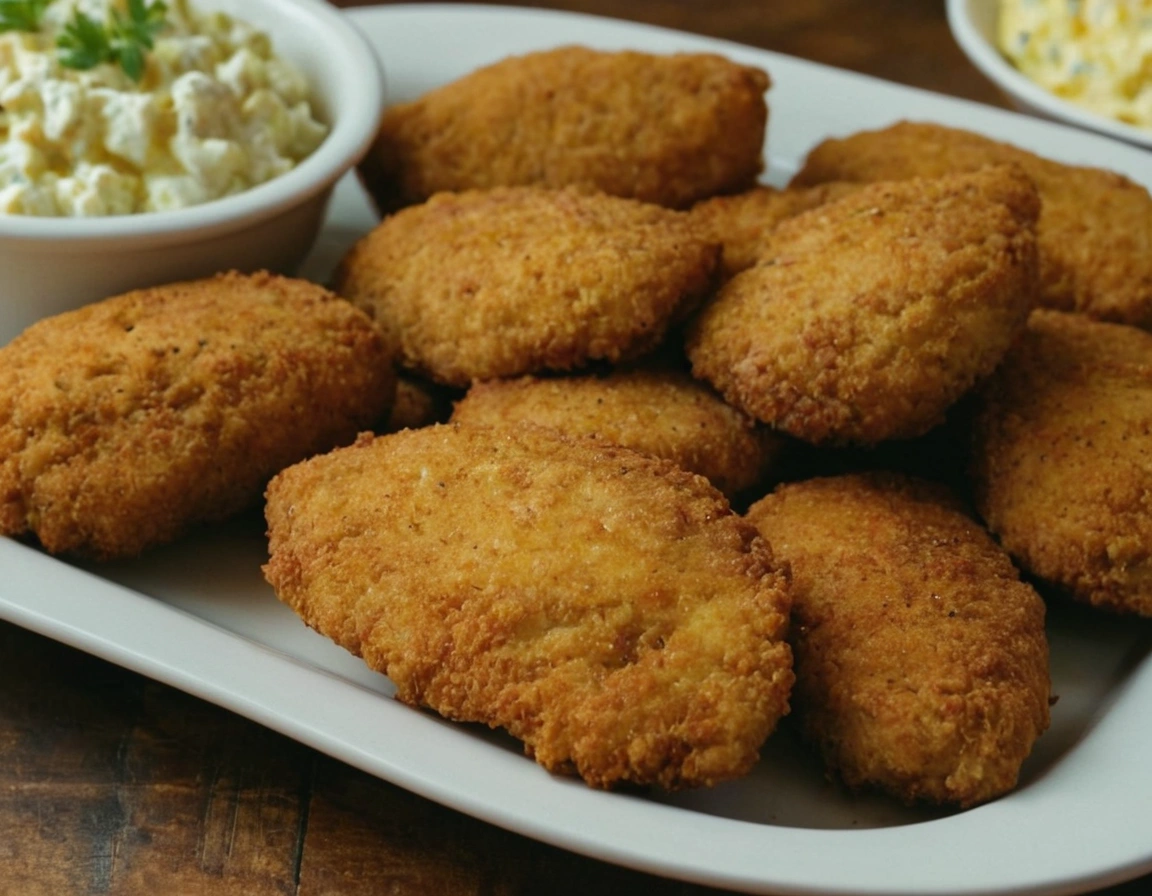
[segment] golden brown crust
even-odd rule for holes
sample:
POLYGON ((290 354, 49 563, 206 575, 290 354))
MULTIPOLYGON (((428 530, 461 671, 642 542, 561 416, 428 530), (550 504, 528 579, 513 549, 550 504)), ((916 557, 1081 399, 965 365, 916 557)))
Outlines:
POLYGON ((1062 164, 976 134, 935 124, 904 122, 885 129, 826 141, 813 150, 793 184, 809 186, 830 180, 867 182, 970 171, 989 164, 1018 164, 1035 183, 1043 200, 1037 227, 1040 269, 1040 303, 1051 308, 1079 311, 1095 318, 1152 328, 1152 198, 1144 187, 1116 173, 1096 168, 1062 164))
POLYGON ((1027 330, 982 393, 983 405, 977 419, 973 469, 978 508, 1006 548, 1032 573, 1062 586, 1080 601, 1112 610, 1152 616, 1152 411, 1152 334, 1127 326, 1096 322, 1080 315, 1038 309, 1030 318, 1027 330))
POLYGON ((426 705, 450 718, 506 727, 544 767, 556 771, 576 770, 593 787, 628 781, 671 788, 710 784, 748 772, 765 737, 785 711, 793 674, 784 635, 788 610, 787 577, 774 562, 769 548, 702 478, 620 447, 566 439, 546 429, 524 426, 500 430, 452 424, 378 437, 292 467, 276 478, 268 489, 270 560, 264 571, 280 597, 312 626, 390 677, 401 701, 426 705))
POLYGON ((378 138, 360 167, 363 180, 383 212, 422 201, 438 192, 508 186, 577 187, 679 208, 707 196, 751 187, 761 169, 767 109, 763 95, 770 83, 765 73, 715 55, 687 54, 660 56, 630 51, 607 52, 568 47, 505 59, 386 112, 378 138))
POLYGON ((596 194, 526 188, 499 188, 458 194, 442 194, 388 218, 353 248, 337 273, 336 290, 369 312, 391 343, 398 345, 400 365, 444 384, 466 387, 472 380, 521 375, 545 369, 569 370, 595 359, 615 361, 637 356, 658 345, 669 325, 695 308, 711 288, 720 248, 699 238, 686 215, 641 202, 596 194))
POLYGON ((792 188, 781 190, 767 186, 759 186, 735 195, 711 197, 694 205, 688 213, 705 238, 722 245, 722 275, 727 278, 753 265, 763 253, 768 235, 783 221, 830 201, 846 195, 860 187, 852 183, 828 183, 809 188, 792 188))
POLYGON ((135 555, 147 546, 171 540, 192 521, 220 519, 256 501, 267 479, 284 466, 348 440, 386 409, 392 398, 391 362, 369 319, 346 302, 313 284, 266 274, 229 275, 133 292, 42 321, 0 350, 0 534, 35 533, 47 550, 106 558, 135 555))
POLYGON ((761 420, 808 441, 869 444, 921 435, 943 419, 945 410, 997 364, 1033 305, 1035 278, 1034 224, 1038 203, 1032 184, 1017 169, 999 166, 971 174, 870 185, 783 222, 770 236, 760 263, 731 279, 691 326, 686 347, 696 375, 709 381, 733 404, 761 420))
POLYGON ((456 406, 452 419, 460 423, 503 426, 526 422, 553 428, 573 437, 590 436, 670 460, 686 470, 705 476, 721 491, 732 497, 760 483, 782 447, 779 438, 721 400, 709 389, 680 371, 642 367, 615 371, 607 375, 540 379, 532 377, 475 384, 456 406))
POLYGON ((820 747, 826 762, 850 787, 877 786, 908 802, 922 800, 969 806, 999 796, 1015 786, 1020 767, 1049 721, 1049 674, 1043 603, 1033 589, 1021 582, 1006 554, 939 487, 897 476, 873 474, 836 477, 786 485, 752 507, 747 515, 793 569, 792 640, 796 663, 795 710, 807 735, 820 747))

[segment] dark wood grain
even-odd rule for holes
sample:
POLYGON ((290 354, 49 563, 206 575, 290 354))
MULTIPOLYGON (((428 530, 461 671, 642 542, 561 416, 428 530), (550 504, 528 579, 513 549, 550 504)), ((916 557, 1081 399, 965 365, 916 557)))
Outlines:
MULTIPOLYGON (((651 877, 567 853, 460 815, 314 752, 226 711, 6 623, 0 625, 0 896, 36 896, 172 894, 182 896, 293 894, 300 896, 514 896, 646 893, 658 896, 700 896, 718 891, 651 877)), ((571 0, 534 5, 626 18, 729 39, 983 102, 1002 104, 996 92, 963 58, 948 33, 940 0, 808 0, 801 2, 670 0, 571 0)), ((1110 896, 1135 896, 1152 892, 1152 877, 1105 891, 1110 896)))
POLYGON ((251 722, 189 696, 10 625, 1 624, 0 635, 0 757, 0 895, 180 893, 194 896, 225 891, 259 896, 294 893, 315 754, 251 722))
MULTIPOLYGON (((972 67, 953 40, 945 21, 943 0, 804 0, 800 2, 772 2, 765 0, 552 0, 548 2, 510 1, 492 5, 552 8, 652 24, 739 42, 910 85, 996 105, 1006 105, 998 90, 972 67)), ((393 5, 362 0, 337 0, 336 6, 393 5)))

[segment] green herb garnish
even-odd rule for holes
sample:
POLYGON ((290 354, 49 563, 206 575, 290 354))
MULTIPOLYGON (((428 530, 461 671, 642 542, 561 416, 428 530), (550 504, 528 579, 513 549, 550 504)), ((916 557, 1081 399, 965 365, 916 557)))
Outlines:
POLYGON ((138 82, 143 75, 145 66, 145 52, 153 48, 155 35, 166 25, 167 3, 157 0, 149 4, 142 0, 128 0, 126 14, 116 8, 105 23, 100 23, 80 11, 76 12, 57 39, 60 62, 65 67, 83 70, 105 63, 118 64, 129 77, 138 82))
POLYGON ((66 67, 83 70, 93 68, 104 62, 112 61, 108 32, 104 26, 81 11, 77 11, 72 20, 68 22, 57 40, 60 62, 66 67))
POLYGON ((39 30, 41 18, 45 10, 52 0, 0 0, 0 32, 17 31, 34 32, 39 30))

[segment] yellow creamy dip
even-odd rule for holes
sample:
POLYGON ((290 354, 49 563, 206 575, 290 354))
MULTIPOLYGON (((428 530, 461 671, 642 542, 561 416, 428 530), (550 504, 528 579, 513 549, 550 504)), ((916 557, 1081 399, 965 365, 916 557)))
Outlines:
POLYGON ((1152 129, 1152 0, 1001 0, 998 33, 999 48, 1027 77, 1058 96, 1097 113, 1139 127, 1152 129))

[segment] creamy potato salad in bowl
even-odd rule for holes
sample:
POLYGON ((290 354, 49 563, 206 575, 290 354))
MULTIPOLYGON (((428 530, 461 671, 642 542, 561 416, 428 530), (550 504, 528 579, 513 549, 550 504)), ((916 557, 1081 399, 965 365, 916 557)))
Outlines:
POLYGON ((958 44, 972 62, 1021 110, 1092 130, 1142 146, 1152 147, 1152 0, 947 0, 949 24, 958 44))
POLYGON ((345 16, 320 0, 0 0, 0 268, 0 345, 38 318, 133 288, 232 269, 289 271, 304 258, 318 231, 332 186, 364 154, 375 132, 383 104, 383 76, 372 50, 345 16))

